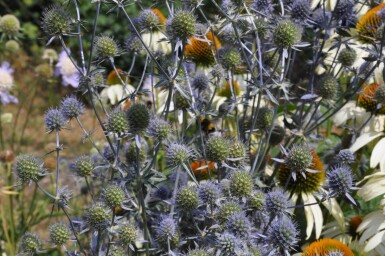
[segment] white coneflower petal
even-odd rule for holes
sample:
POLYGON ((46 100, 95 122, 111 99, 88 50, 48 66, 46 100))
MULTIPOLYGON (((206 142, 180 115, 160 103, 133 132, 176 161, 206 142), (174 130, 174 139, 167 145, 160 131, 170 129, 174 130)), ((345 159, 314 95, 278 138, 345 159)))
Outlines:
POLYGON ((370 167, 373 168, 374 168, 379 164, 383 157, 383 153, 385 152, 385 138, 383 138, 379 140, 373 149, 372 152, 370 160, 370 167))
POLYGON ((370 175, 365 176, 365 178, 358 184, 363 183, 365 183, 357 193, 357 195, 366 201, 372 200, 374 198, 383 194, 385 194, 385 173, 381 172, 377 172, 377 173, 370 175))
POLYGON ((370 133, 365 133, 363 134, 359 137, 357 139, 354 143, 350 148, 350 149, 353 153, 355 152, 375 139, 385 134, 382 132, 368 132, 370 133))
POLYGON ((382 231, 376 234, 371 238, 369 240, 364 249, 365 252, 367 252, 371 251, 381 243, 385 240, 385 231, 382 231))
POLYGON ((340 207, 336 199, 335 198, 331 198, 331 199, 322 202, 322 203, 329 211, 331 215, 332 215, 339 225, 341 229, 341 230, 345 230, 345 226, 344 221, 345 221, 342 209, 340 207))

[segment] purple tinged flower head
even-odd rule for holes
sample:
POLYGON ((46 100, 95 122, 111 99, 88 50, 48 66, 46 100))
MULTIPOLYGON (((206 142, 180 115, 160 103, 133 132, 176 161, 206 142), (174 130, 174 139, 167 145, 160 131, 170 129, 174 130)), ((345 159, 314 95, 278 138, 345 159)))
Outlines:
POLYGON ((177 143, 170 143, 167 147, 166 152, 166 156, 167 162, 170 167, 173 167, 181 165, 181 164, 186 162, 192 157, 192 153, 191 151, 186 145, 177 143))
POLYGON ((344 163, 349 164, 355 162, 355 157, 351 150, 349 149, 343 149, 342 151, 341 149, 336 157, 336 160, 341 163, 344 163))
POLYGON ((299 240, 298 239, 299 232, 298 232, 296 224, 289 218, 285 217, 286 218, 276 219, 271 223, 270 228, 268 234, 265 241, 273 246, 274 250, 282 252, 287 255, 289 255, 288 252, 296 246, 299 240))
POLYGON ((166 199, 170 198, 171 192, 169 188, 165 185, 160 185, 152 194, 153 197, 157 199, 164 200, 168 200, 166 199))
POLYGON ((289 200, 286 194, 280 189, 276 189, 268 193, 266 196, 265 202, 266 208, 269 212, 275 215, 280 215, 285 213, 288 207, 288 204, 289 200))
POLYGON ((45 115, 45 122, 47 131, 50 132, 57 130, 61 130, 64 127, 65 123, 65 118, 60 110, 56 108, 52 108, 48 110, 45 115))
POLYGON ((291 10, 291 17, 295 20, 300 21, 304 21, 309 18, 311 10, 310 5, 310 1, 308 0, 295 0, 292 5, 291 10))
POLYGON ((225 233, 219 234, 217 236, 217 249, 218 247, 217 255, 229 256, 238 255, 243 251, 244 247, 244 242, 238 237, 234 236, 234 235, 227 232, 223 232, 225 233))
POLYGON ((215 183, 211 181, 206 183, 201 183, 198 190, 199 196, 203 203, 210 204, 210 205, 214 204, 217 199, 221 196, 221 190, 219 186, 215 183))
POLYGON ((273 5, 271 0, 254 0, 252 6, 252 8, 258 12, 259 13, 265 14, 269 14, 271 13, 273 9, 273 5))
POLYGON ((155 234, 156 240, 162 244, 167 244, 169 240, 171 242, 169 243, 179 240, 178 227, 176 222, 172 217, 168 216, 164 215, 166 216, 162 216, 158 224, 155 228, 155 234))
POLYGON ((169 181, 174 184, 176 181, 178 173, 179 172, 178 188, 182 187, 187 185, 189 178, 188 174, 184 172, 177 170, 176 169, 169 177, 169 181))
POLYGON ((62 51, 59 55, 58 63, 56 65, 55 75, 57 76, 61 76, 62 80, 62 85, 65 86, 71 85, 72 87, 77 88, 79 85, 80 78, 80 74, 65 51, 62 51))
POLYGON ((243 212, 239 212, 232 215, 231 215, 226 223, 226 227, 228 231, 237 236, 244 237, 248 237, 250 234, 251 230, 251 226, 252 226, 249 220, 245 215, 243 212))
POLYGON ((350 194, 353 190, 357 190, 358 188, 353 186, 353 178, 351 170, 352 169, 348 166, 342 164, 336 166, 331 169, 331 171, 327 173, 328 183, 328 185, 326 186, 329 190, 330 196, 334 197, 335 196, 344 196, 348 198, 353 204, 356 204, 354 200, 350 195, 350 194))
POLYGON ((0 100, 4 106, 10 103, 18 103, 18 99, 14 96, 10 95, 9 91, 11 90, 14 84, 14 79, 12 75, 14 71, 10 66, 9 62, 3 61, 0 67, 0 100))
POLYGON ((60 109, 64 117, 69 120, 73 118, 76 118, 84 113, 84 107, 83 103, 78 100, 75 96, 72 96, 64 98, 61 103, 60 109))

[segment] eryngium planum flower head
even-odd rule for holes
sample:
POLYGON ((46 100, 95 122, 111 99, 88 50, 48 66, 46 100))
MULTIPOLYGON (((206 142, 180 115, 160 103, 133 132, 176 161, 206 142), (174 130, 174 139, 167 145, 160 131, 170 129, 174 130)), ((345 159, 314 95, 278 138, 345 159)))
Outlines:
POLYGON ((176 203, 178 207, 181 211, 187 211, 185 212, 191 211, 197 208, 199 203, 199 199, 197 191, 192 187, 187 186, 182 188, 178 191, 176 198, 176 203))
POLYGON ((290 218, 284 217, 285 218, 276 219, 271 223, 267 238, 266 237, 266 242, 270 244, 275 248, 279 250, 284 255, 288 255, 288 252, 292 250, 296 246, 298 242, 298 237, 299 233, 297 229, 296 225, 290 218))
POLYGON ((218 185, 215 183, 211 181, 208 182, 200 184, 198 192, 199 192, 199 197, 202 201, 204 203, 211 205, 213 205, 217 199, 221 196, 221 191, 218 185))
POLYGON ((276 46, 280 48, 289 48, 298 43, 301 38, 301 30, 296 24, 289 20, 282 20, 273 31, 273 40, 276 46))
POLYGON ((347 67, 351 67, 355 62, 357 58, 357 54, 355 50, 351 48, 345 48, 341 50, 338 56, 338 62, 342 64, 340 65, 347 67))
POLYGON ((69 120, 73 118, 76 118, 84 113, 84 107, 83 103, 78 100, 75 96, 72 96, 64 98, 61 103, 60 109, 64 117, 69 120))
POLYGON ((243 196, 247 196, 251 195, 253 188, 253 181, 250 175, 247 173, 243 171, 236 171, 232 176, 230 180, 230 190, 232 194, 232 195, 240 197, 243 196))
POLYGON ((121 225, 120 225, 118 229, 118 238, 120 243, 124 245, 128 245, 134 243, 136 240, 138 231, 137 230, 135 226, 131 224, 126 223, 121 225))
POLYGON ((200 249, 196 249, 189 251, 187 255, 188 256, 209 256, 209 254, 206 250, 200 249))
POLYGON ((32 181, 36 181, 40 178, 39 177, 44 175, 45 174, 45 170, 43 167, 43 162, 39 159, 38 158, 31 155, 21 155, 16 158, 15 170, 17 175, 20 180, 24 183, 32 181))
POLYGON ((71 237, 71 231, 68 226, 68 225, 58 222, 60 223, 56 223, 50 226, 49 231, 50 242, 57 246, 61 246, 65 244, 71 237))
POLYGON ((352 174, 351 167, 342 164, 334 167, 327 173, 328 183, 326 187, 329 189, 329 192, 331 196, 346 196, 354 205, 355 203, 354 199, 350 196, 350 194, 353 190, 357 190, 357 189, 353 184, 353 179, 352 174))
POLYGON ((92 161, 89 157, 85 156, 80 156, 82 157, 77 158, 73 164, 71 164, 71 169, 76 172, 77 175, 81 177, 86 177, 91 175, 94 169, 94 165, 92 161))
POLYGON ((58 4, 49 7, 45 9, 43 13, 42 24, 42 28, 45 33, 50 36, 61 36, 70 33, 72 25, 72 22, 70 14, 64 7, 58 4))
POLYGON ((240 205, 236 202, 235 202, 229 201, 231 202, 224 202, 222 206, 220 207, 218 212, 217 215, 220 222, 221 223, 222 223, 226 222, 231 215, 241 212, 242 209, 240 205))
POLYGON ((10 37, 13 37, 17 35, 20 29, 20 23, 17 17, 11 14, 7 14, 1 17, 0 18, 0 31, 6 35, 10 37))
POLYGON ((45 115, 45 121, 46 129, 48 132, 57 131, 61 130, 64 126, 66 120, 63 114, 59 109, 55 108, 52 108, 48 110, 45 115))
POLYGON ((111 211, 105 203, 101 202, 96 202, 88 209, 85 217, 86 219, 87 224, 92 228, 97 230, 101 230, 107 227, 110 223, 112 215, 111 211))
POLYGON ((161 141, 162 140, 166 139, 172 130, 170 123, 156 116, 153 118, 152 118, 147 129, 147 133, 148 135, 156 138, 161 141))
POLYGON ((162 244, 168 244, 168 241, 175 244, 178 243, 179 239, 178 229, 176 221, 171 217, 169 216, 162 216, 160 222, 159 220, 159 224, 155 227, 156 235, 155 233, 156 240, 162 244))
POLYGON ((250 234, 251 230, 251 226, 252 226, 249 220, 243 212, 239 212, 241 213, 236 213, 230 216, 226 223, 226 227, 228 231, 237 236, 244 237, 248 237, 250 234))
POLYGON ((178 38, 181 40, 186 40, 193 36, 195 32, 196 28, 196 19, 193 14, 187 11, 182 10, 175 13, 171 20, 168 20, 166 26, 167 24, 167 32, 171 37, 175 39, 178 38))
POLYGON ((118 45, 113 38, 112 38, 108 36, 100 36, 95 39, 95 50, 97 55, 99 59, 112 58, 117 56, 120 54, 120 50, 118 45))
POLYGON ((293 172, 302 172, 306 170, 307 168, 311 167, 313 157, 308 147, 303 145, 296 145, 292 147, 287 156, 286 163, 287 167, 293 172))
POLYGON ((167 144, 166 155, 166 159, 168 166, 173 167, 180 165, 183 163, 187 162, 192 156, 191 150, 185 145, 176 143, 172 143, 168 145, 167 144))
POLYGON ((125 198, 125 193, 123 189, 119 186, 115 185, 109 185, 108 187, 104 189, 102 196, 108 206, 112 209, 117 208, 115 207, 121 206, 125 198))
POLYGON ((229 69, 235 68, 237 66, 241 64, 242 60, 242 58, 240 52, 235 48, 231 48, 233 47, 229 48, 221 48, 219 51, 220 62, 223 66, 224 68, 229 69))
POLYGON ((239 238, 235 236, 232 234, 225 232, 226 233, 218 234, 217 238, 217 242, 216 244, 218 249, 217 254, 217 255, 230 256, 236 255, 240 255, 242 249, 241 249, 243 245, 243 241, 239 238))
POLYGON ((197 90, 202 91, 206 90, 209 86, 209 84, 210 82, 208 77, 202 72, 197 74, 196 74, 192 82, 192 87, 197 90))
POLYGON ((129 123, 126 117, 125 113, 117 109, 116 109, 109 114, 107 122, 107 127, 108 131, 116 134, 121 135, 127 133, 129 129, 129 123))
POLYGON ((152 29, 161 25, 159 17, 151 10, 147 9, 148 10, 143 10, 140 14, 139 19, 140 27, 143 29, 152 29))
POLYGON ((299 21, 303 21, 307 20, 310 16, 311 10, 310 5, 310 1, 308 0, 295 0, 292 5, 291 8, 291 16, 294 20, 299 21))
POLYGON ((37 251, 39 251, 42 245, 42 243, 38 236, 36 234, 27 232, 24 235, 21 239, 20 246, 20 252, 23 253, 30 255, 34 255, 37 251))
POLYGON ((143 50, 144 50, 144 47, 142 43, 139 38, 135 35, 132 35, 126 40, 125 45, 126 49, 130 52, 135 52, 133 53, 137 54, 143 50))
POLYGON ((150 113, 148 109, 145 105, 141 104, 132 104, 128 109, 126 113, 128 121, 129 121, 130 128, 134 131, 140 131, 144 130, 148 127, 150 120, 150 113))
POLYGON ((280 215, 286 213, 286 211, 288 207, 289 199, 281 189, 277 189, 267 193, 265 200, 266 209, 271 213, 274 215, 280 215))
POLYGON ((349 164, 354 162, 355 161, 355 157, 353 153, 350 149, 341 149, 336 157, 336 161, 342 163, 349 164))
POLYGON ((206 151, 208 160, 215 162, 220 162, 226 160, 226 159, 229 155, 229 142, 225 138, 217 136, 210 137, 206 144, 206 151))

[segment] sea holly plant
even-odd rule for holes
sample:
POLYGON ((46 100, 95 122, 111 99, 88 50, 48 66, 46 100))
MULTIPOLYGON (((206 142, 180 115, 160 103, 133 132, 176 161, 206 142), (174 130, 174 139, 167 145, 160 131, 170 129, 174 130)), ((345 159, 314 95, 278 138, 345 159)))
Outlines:
MULTIPOLYGON (((368 201, 374 198, 360 190, 355 183, 361 180, 360 184, 381 182, 378 170, 367 168, 365 145, 380 138, 373 151, 370 167, 383 166, 378 154, 385 126, 372 123, 385 119, 382 110, 385 97, 383 71, 385 36, 384 4, 376 5, 351 0, 327 1, 284 1, 240 0, 126 1, 114 0, 81 2, 75 0, 55 4, 43 10, 40 25, 47 45, 61 52, 60 57, 46 53, 51 64, 58 60, 56 67, 63 86, 71 85, 71 93, 46 111, 44 121, 48 138, 53 138, 53 148, 47 152, 20 152, 15 161, 8 161, 16 176, 13 183, 22 192, 33 186, 50 201, 49 226, 25 230, 14 249, 21 255, 39 255, 52 248, 67 255, 264 255, 384 255, 385 241, 380 240, 365 226, 345 224, 350 220, 367 214, 362 225, 372 222, 370 212, 383 216, 368 201), (69 148, 78 146, 69 144, 62 136, 75 127, 82 133, 82 142, 90 148, 76 157, 69 148), (343 236, 329 236, 323 227, 335 222, 343 236), (89 116, 95 117, 97 129, 89 130, 89 116), (106 19, 113 20, 115 25, 109 28, 103 25, 106 19), (43 165, 46 157, 55 158, 50 166, 43 165), (351 238, 345 240, 348 230, 354 233, 351 238), (62 164, 68 156, 70 164, 62 164)), ((0 17, 1 38, 14 38, 20 31, 13 17, 5 15, 0 17)), ((9 93, 10 69, 9 64, 1 64, 7 72, 0 73, 0 93, 9 93)), ((3 228, 0 237, 4 240, 14 233, 3 228)))

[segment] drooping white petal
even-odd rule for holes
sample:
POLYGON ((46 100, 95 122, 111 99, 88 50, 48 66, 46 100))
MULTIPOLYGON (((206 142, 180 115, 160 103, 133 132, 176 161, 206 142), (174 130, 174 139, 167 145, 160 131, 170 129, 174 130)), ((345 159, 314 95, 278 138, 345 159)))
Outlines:
POLYGON ((385 138, 383 138, 379 140, 373 149, 371 155, 370 162, 370 166, 371 168, 375 168, 380 162, 381 160, 385 159, 384 157, 385 151, 385 138))
POLYGON ((363 134, 359 137, 357 139, 354 143, 350 148, 350 149, 353 153, 355 152, 375 139, 383 135, 385 133, 381 132, 368 132, 370 133, 365 133, 363 134))
POLYGON ((335 198, 330 198, 332 199, 327 200, 321 203, 329 210, 330 213, 338 223, 340 227, 343 232, 345 231, 344 217, 343 212, 335 198), (330 210, 329 208, 329 204, 331 205, 330 210))
MULTIPOLYGON (((318 203, 310 206, 311 209, 314 217, 315 223, 315 237, 317 240, 320 236, 322 231, 323 221, 323 216, 322 211, 318 203)), ((315 197, 311 194, 309 194, 309 201, 316 202, 316 201, 315 197)))
POLYGON ((373 250, 376 247, 381 243, 385 241, 385 231, 382 231, 378 233, 371 238, 369 240, 364 249, 365 253, 366 252, 373 250))
MULTIPOLYGON (((314 221, 315 222, 313 214, 310 207, 309 206, 305 206, 304 209, 307 225, 306 230, 306 240, 309 239, 312 233, 314 225, 314 221)), ((301 193, 304 204, 306 204, 313 203, 315 200, 311 202, 310 201, 307 194, 303 193, 301 193)))

